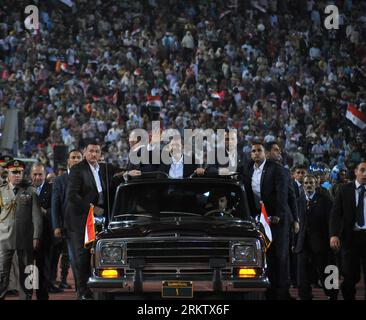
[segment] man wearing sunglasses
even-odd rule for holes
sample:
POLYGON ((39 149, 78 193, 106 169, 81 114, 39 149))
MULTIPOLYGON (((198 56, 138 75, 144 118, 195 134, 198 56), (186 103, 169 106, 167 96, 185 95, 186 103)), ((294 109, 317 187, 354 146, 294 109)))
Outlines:
POLYGON ((34 264, 34 251, 38 249, 42 231, 42 215, 34 188, 23 182, 23 173, 26 165, 22 162, 17 160, 11 160, 5 168, 8 172, 7 183, 0 187, 0 206, 1 210, 0 215, 0 299, 4 299, 9 282, 9 277, 13 256, 16 250, 19 264, 19 299, 31 299, 32 295, 32 287, 38 283, 31 284, 29 280, 30 269, 34 264))

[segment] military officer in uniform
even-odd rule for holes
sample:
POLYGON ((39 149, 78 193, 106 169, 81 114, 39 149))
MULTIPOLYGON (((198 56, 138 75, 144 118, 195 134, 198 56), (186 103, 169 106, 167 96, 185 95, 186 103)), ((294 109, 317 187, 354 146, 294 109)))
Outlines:
POLYGON ((31 299, 32 295, 32 281, 29 277, 31 274, 31 267, 26 267, 34 265, 33 251, 37 250, 42 231, 42 216, 36 193, 34 188, 23 181, 23 176, 25 165, 22 161, 12 160, 5 166, 8 172, 7 183, 0 187, 0 206, 1 210, 0 215, 0 299, 4 299, 9 282, 9 277, 12 259, 16 251, 19 264, 19 299, 31 299))
POLYGON ((9 156, 5 155, 7 156, 0 156, 0 186, 6 183, 7 177, 7 173, 6 166, 9 161, 13 160, 13 158, 9 156))

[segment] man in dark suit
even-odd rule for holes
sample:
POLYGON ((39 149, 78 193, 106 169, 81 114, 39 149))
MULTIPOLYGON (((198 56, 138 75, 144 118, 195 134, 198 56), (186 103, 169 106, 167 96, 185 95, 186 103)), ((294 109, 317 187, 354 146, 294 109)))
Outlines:
POLYGON ((180 138, 173 138, 167 146, 167 150, 169 153, 169 157, 171 157, 171 164, 165 163, 164 159, 162 159, 162 162, 159 168, 159 171, 163 172, 169 175, 170 178, 186 178, 193 174, 197 167, 193 162, 194 159, 191 159, 190 164, 187 160, 187 155, 183 151, 183 147, 182 142, 180 138))
MULTIPOLYGON (((360 279, 360 270, 362 265, 364 275, 366 274, 366 207, 365 203, 366 173, 366 161, 361 161, 354 170, 356 180, 341 186, 339 191, 336 196, 332 212, 330 218, 330 244, 331 248, 337 251, 341 249, 342 273, 344 280, 341 285, 342 295, 345 300, 355 300, 356 286, 360 279)), ((366 287, 366 277, 364 276, 365 287, 366 287)))
MULTIPOLYGON (((126 170, 126 174, 132 177, 136 177, 141 176, 141 173, 152 172, 157 171, 160 165, 153 164, 153 149, 157 147, 157 145, 161 141, 152 141, 149 145, 149 141, 143 141, 136 131, 131 131, 129 138, 129 144, 130 148, 128 161, 126 170)), ((155 135, 152 136, 155 137, 155 135)))
POLYGON ((290 209, 291 224, 293 228, 294 233, 298 233, 299 229, 299 221, 297 204, 295 190, 293 182, 290 171, 282 165, 282 161, 283 161, 282 157, 281 150, 277 142, 272 141, 265 144, 266 157, 276 162, 280 165, 280 170, 282 170, 284 175, 286 175, 288 180, 288 209, 290 209))
MULTIPOLYGON (((62 239, 62 247, 61 270, 61 279, 60 288, 65 289, 70 287, 67 283, 67 277, 70 262, 72 267, 75 284, 76 282, 76 271, 74 263, 74 255, 71 249, 70 241, 68 241, 66 231, 64 227, 64 218, 67 202, 66 194, 70 169, 76 164, 82 161, 82 155, 81 151, 74 149, 68 153, 67 167, 67 171, 59 176, 55 178, 53 185, 52 196, 51 219, 52 217, 52 227, 54 231, 54 235, 56 239, 62 239)), ((59 254, 57 256, 58 259, 59 254)))
POLYGON ((316 190, 316 178, 311 175, 305 175, 303 182, 306 196, 301 199, 304 203, 299 213, 300 217, 300 231, 298 235, 295 250, 297 254, 298 264, 298 292, 301 300, 312 300, 311 273, 313 269, 317 272, 317 276, 320 280, 326 295, 332 300, 337 300, 337 290, 328 290, 324 285, 324 281, 326 277, 325 270, 326 266, 330 264, 331 253, 329 245, 329 216, 332 206, 332 200, 325 194, 316 190))
MULTIPOLYGON (((225 163, 220 163, 216 157, 216 164, 209 164, 205 171, 205 175, 209 176, 212 175, 226 175, 232 172, 236 172, 242 175, 244 168, 243 166, 244 162, 243 157, 238 149, 237 139, 237 135, 232 133, 230 135, 229 130, 226 129, 224 139, 225 137, 224 150, 224 155, 229 161, 225 163)), ((221 150, 219 145, 217 151, 218 155, 221 150)))
POLYGON ((283 159, 281 151, 279 144, 275 141, 265 143, 266 157, 278 163, 280 167, 283 172, 287 177, 288 181, 288 209, 290 210, 289 215, 291 217, 290 226, 291 226, 289 232, 290 232, 289 255, 289 259, 288 264, 291 282, 292 284, 296 284, 296 257, 293 251, 294 243, 299 230, 298 200, 296 196, 295 187, 289 170, 283 166, 283 159))
POLYGON ((267 211, 270 221, 273 241, 267 252, 268 274, 271 284, 267 294, 267 299, 277 299, 281 300, 290 299, 289 290, 289 273, 288 269, 289 237, 290 211, 288 207, 288 178, 284 173, 280 165, 270 159, 266 159, 264 145, 260 142, 253 142, 251 153, 252 162, 248 166, 244 173, 244 181, 248 196, 248 200, 251 211, 256 216, 260 214, 260 208, 259 201, 263 201, 267 211))
MULTIPOLYGON (((303 198, 305 197, 303 187, 302 185, 304 177, 307 171, 307 167, 303 165, 295 165, 291 170, 292 179, 292 183, 298 211, 304 210, 304 203, 303 198)), ((298 233, 293 233, 290 239, 290 244, 291 248, 290 253, 290 274, 291 284, 295 287, 297 287, 297 257, 295 253, 294 254, 295 249, 295 245, 297 240, 298 233)))
POLYGON ((292 177, 294 181, 294 187, 296 199, 300 199, 300 197, 303 192, 302 184, 303 182, 304 177, 307 171, 307 167, 303 165, 297 165, 292 168, 292 177))
POLYGON ((62 290, 56 287, 51 281, 51 269, 58 266, 52 266, 52 256, 54 248, 54 239, 51 224, 51 207, 52 187, 46 180, 46 174, 45 169, 42 163, 34 163, 31 168, 31 174, 32 184, 36 189, 36 191, 43 216, 43 233, 40 245, 40 250, 37 251, 36 256, 36 264, 39 270, 39 288, 36 292, 37 300, 49 300, 48 292, 55 293, 63 292, 62 290))
POLYGON ((85 226, 90 206, 94 205, 94 215, 99 216, 103 215, 107 218, 109 214, 110 207, 114 193, 113 175, 119 171, 108 164, 108 166, 104 163, 99 163, 102 156, 100 144, 96 141, 91 141, 86 147, 84 153, 84 160, 70 168, 69 180, 67 190, 67 203, 64 220, 64 224, 71 242, 72 250, 75 254, 75 263, 77 271, 77 283, 78 295, 80 299, 92 299, 91 291, 87 288, 87 283, 90 272, 90 251, 84 247, 85 226))

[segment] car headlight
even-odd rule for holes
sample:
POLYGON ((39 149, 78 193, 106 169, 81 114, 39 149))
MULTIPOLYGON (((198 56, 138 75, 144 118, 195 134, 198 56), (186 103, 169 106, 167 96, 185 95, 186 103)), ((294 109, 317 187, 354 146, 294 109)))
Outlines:
POLYGON ((102 249, 101 256, 103 260, 104 261, 120 261, 122 258, 122 248, 120 247, 105 247, 103 248, 102 249))
POLYGON ((116 264, 121 265, 125 264, 125 245, 122 243, 103 243, 100 247, 100 263, 103 265, 116 264))
POLYGON ((242 263, 255 262, 256 258, 255 249, 255 247, 251 245, 234 245, 232 249, 232 263, 242 263))

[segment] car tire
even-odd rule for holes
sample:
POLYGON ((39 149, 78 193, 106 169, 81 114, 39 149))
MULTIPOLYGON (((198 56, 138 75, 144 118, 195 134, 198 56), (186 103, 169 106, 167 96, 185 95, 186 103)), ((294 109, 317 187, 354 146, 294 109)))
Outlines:
POLYGON ((252 291, 254 292, 248 292, 244 294, 244 300, 248 300, 246 301, 253 300, 266 300, 264 292, 252 291))
POLYGON ((94 300, 112 300, 113 297, 109 294, 105 292, 94 292, 93 294, 94 300))

